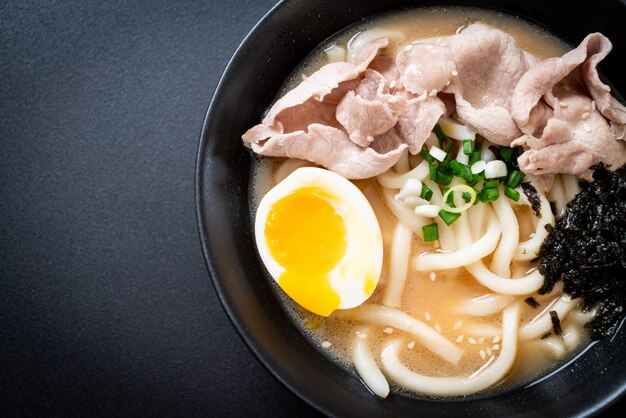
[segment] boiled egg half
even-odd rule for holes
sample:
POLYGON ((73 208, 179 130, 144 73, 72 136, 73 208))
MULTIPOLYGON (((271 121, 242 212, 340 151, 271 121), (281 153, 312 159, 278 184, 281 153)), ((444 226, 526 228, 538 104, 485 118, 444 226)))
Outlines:
POLYGON ((380 228, 372 207, 358 188, 347 179, 331 171, 313 167, 304 167, 296 170, 272 189, 262 198, 256 214, 255 225, 256 242, 260 256, 270 274, 286 294, 305 309, 322 316, 327 316, 337 309, 347 309, 360 305, 370 297, 377 285, 382 268, 383 248, 380 228))

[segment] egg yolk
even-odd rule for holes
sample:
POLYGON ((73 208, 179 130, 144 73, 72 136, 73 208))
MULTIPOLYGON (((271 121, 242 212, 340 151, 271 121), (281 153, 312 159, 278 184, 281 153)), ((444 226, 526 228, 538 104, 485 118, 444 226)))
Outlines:
POLYGON ((344 221, 331 204, 332 196, 317 188, 301 188, 276 202, 271 209, 265 225, 265 234, 269 250, 272 256, 285 270, 278 279, 278 283, 285 292, 301 306, 318 315, 327 316, 340 306, 340 297, 331 286, 329 273, 342 259, 346 251, 347 243, 347 231, 344 221))

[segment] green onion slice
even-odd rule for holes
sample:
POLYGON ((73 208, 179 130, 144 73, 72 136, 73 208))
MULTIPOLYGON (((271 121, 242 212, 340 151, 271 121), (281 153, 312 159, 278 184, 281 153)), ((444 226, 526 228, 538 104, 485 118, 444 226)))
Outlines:
POLYGON ((438 225, 435 223, 428 225, 422 227, 423 237, 424 242, 431 242, 437 240, 439 236, 438 235, 438 225))
POLYGON ((463 152, 464 154, 469 156, 474 150, 474 141, 472 140, 464 140, 463 143, 463 152))
POLYGON ((518 187, 524 178, 526 176, 519 170, 511 170, 508 174, 505 181, 505 184, 513 189, 518 187))
POLYGON ((520 195, 520 193, 516 190, 510 187, 506 186, 505 185, 504 192, 505 196, 514 201, 519 201, 520 195))
POLYGON ((420 197, 425 200, 430 201, 432 197, 433 193, 433 192, 426 184, 422 184, 422 189, 420 197))
POLYGON ((455 222, 461 215, 460 213, 455 213, 447 211, 443 209, 439 211, 439 215, 440 217, 448 226, 455 222))
POLYGON ((474 203, 477 197, 476 191, 471 187, 467 185, 463 184, 459 184, 448 189, 445 193, 442 198, 442 209, 448 212, 453 213, 461 213, 470 208, 474 203), (469 194, 470 198, 462 207, 458 208, 452 206, 448 203, 448 199, 450 195, 455 196, 452 194, 456 191, 462 192, 462 197, 465 193, 469 194))

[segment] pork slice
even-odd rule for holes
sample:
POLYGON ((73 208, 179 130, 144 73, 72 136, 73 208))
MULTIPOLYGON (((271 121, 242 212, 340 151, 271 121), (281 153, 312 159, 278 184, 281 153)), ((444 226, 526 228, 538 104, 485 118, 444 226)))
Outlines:
POLYGON ((432 92, 439 92, 447 85, 452 76, 452 72, 456 69, 456 64, 452 61, 449 47, 426 42, 422 43, 417 42, 407 45, 398 55, 396 59, 397 68, 401 75, 399 81, 406 91, 418 95, 428 94, 432 92))
POLYGON ((357 78, 361 76, 380 49, 388 45, 387 39, 378 39, 364 46, 359 53, 355 64, 343 62, 330 63, 324 66, 304 80, 296 87, 277 100, 263 119, 262 124, 265 128, 254 127, 246 132, 243 136, 244 144, 248 146, 253 143, 268 139, 268 136, 259 136, 260 132, 266 134, 270 132, 281 133, 287 133, 304 129, 310 124, 319 123, 329 124, 333 126, 337 124, 334 118, 334 109, 332 105, 337 103, 344 94, 358 84, 357 78))
POLYGON ((626 163, 626 143, 620 140, 621 118, 621 105, 615 106, 610 98, 609 89, 599 79, 595 68, 598 62, 607 55, 611 48, 610 42, 600 34, 591 34, 575 49, 558 58, 547 59, 531 68, 521 79, 515 89, 512 105, 512 114, 526 135, 513 143, 528 148, 519 158, 520 167, 523 171, 534 174, 559 173, 571 173, 588 180, 592 179, 589 167, 601 162, 613 170, 626 163), (543 105, 552 109, 544 128, 538 127, 532 117, 543 105), (604 103, 601 108, 598 101, 604 103))
POLYGON ((521 135, 510 113, 510 102, 513 91, 518 81, 534 60, 518 46, 514 39, 506 33, 484 24, 477 23, 469 26, 458 34, 441 39, 436 43, 417 43, 408 46, 397 55, 396 62, 401 75, 400 81, 406 90, 417 95, 427 94, 431 96, 440 92, 453 94, 456 102, 456 112, 460 121, 468 125, 492 142, 502 145, 509 145, 511 141, 521 135))
POLYGON ((349 134, 349 138, 355 143, 363 147, 367 147, 374 140, 374 136, 384 133, 393 127, 397 121, 397 117, 386 103, 380 100, 367 100, 358 95, 353 91, 349 91, 344 97, 337 107, 336 112, 336 118, 349 134))
POLYGON ((439 118, 446 113, 446 106, 437 96, 424 98, 414 98, 408 100, 403 112, 399 115, 397 124, 398 132, 408 146, 410 154, 415 154, 419 153, 423 145, 430 135, 439 118))
POLYGON ((336 119, 347 132, 351 140, 360 146, 367 147, 373 141, 375 136, 385 133, 396 124, 400 110, 404 107, 404 99, 389 94, 384 77, 376 71, 368 69, 364 72, 364 77, 354 91, 348 91, 338 105, 335 114, 336 119))
POLYGON ((611 94, 611 88, 601 81, 597 69, 598 63, 605 58, 612 49, 612 45, 609 39, 598 33, 587 35, 588 42, 587 47, 589 57, 583 64, 582 74, 586 85, 590 93, 596 104, 597 108, 607 119, 616 124, 626 125, 626 107, 615 99, 611 94))
POLYGON ((561 57, 547 59, 535 65, 527 71, 519 81, 514 91, 511 104, 511 112, 520 129, 526 133, 529 133, 536 128, 530 124, 530 114, 542 97, 550 92, 556 84, 560 82, 570 75, 579 79, 586 86, 589 96, 595 101, 597 109, 601 112, 604 117, 617 124, 626 124, 626 108, 610 95, 610 88, 600 80, 596 66, 612 49, 612 43, 600 33, 594 33, 587 36, 578 47, 568 52, 561 57))
POLYGON ((458 76, 452 78, 450 86, 444 91, 454 93, 457 105, 457 114, 460 121, 469 125, 491 142, 501 145, 509 145, 511 141, 521 135, 510 113, 511 97, 517 83, 530 66, 528 54, 522 50, 511 36, 501 31, 483 24, 473 24, 459 34, 450 38, 449 43, 451 58, 455 63, 458 76))
POLYGON ((373 177, 386 171, 396 163, 407 146, 398 142, 391 134, 382 136, 375 141, 377 149, 384 151, 379 153, 374 147, 363 148, 357 145, 350 140, 346 132, 336 128, 318 124, 313 124, 308 127, 308 131, 298 131, 286 134, 275 135, 261 144, 253 143, 251 145, 254 152, 267 156, 297 158, 313 162, 337 173, 349 179, 361 179, 373 177))
POLYGON ((377 55, 372 61, 369 66, 370 69, 376 71, 382 75, 386 80, 389 83, 393 82, 397 83, 397 81, 400 76, 399 70, 397 66, 393 57, 386 55, 377 55))
POLYGON ((617 140, 614 135, 611 125, 598 111, 591 111, 591 99, 572 89, 567 90, 561 87, 555 89, 555 95, 547 100, 554 100, 567 106, 556 106, 553 117, 547 122, 540 138, 526 135, 514 141, 512 145, 520 145, 527 149, 518 159, 520 169, 526 173, 538 175, 561 173, 568 173, 576 175, 587 180, 592 180, 590 167, 601 162, 611 169, 616 169, 626 163, 626 142, 617 140))

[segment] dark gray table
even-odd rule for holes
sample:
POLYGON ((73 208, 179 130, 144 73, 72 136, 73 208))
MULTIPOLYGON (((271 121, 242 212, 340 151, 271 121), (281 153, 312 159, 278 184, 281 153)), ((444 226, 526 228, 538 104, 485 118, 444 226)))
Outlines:
POLYGON ((0 6, 0 415, 261 416, 307 416, 316 414, 277 383, 254 359, 234 331, 216 299, 202 257, 196 227, 194 200, 194 163, 199 134, 209 99, 227 60, 252 26, 271 6, 275 0, 193 1, 69 1, 61 2, 11 1, 0 6))
POLYGON ((8 412, 84 415, 147 415, 291 416, 312 411, 279 384, 254 359, 235 332, 216 299, 202 256, 196 226, 194 199, 194 162, 205 110, 224 66, 244 36, 275 1, 107 1, 26 2, 18 1, 0 4, 0 297, 1 409, 8 412))

